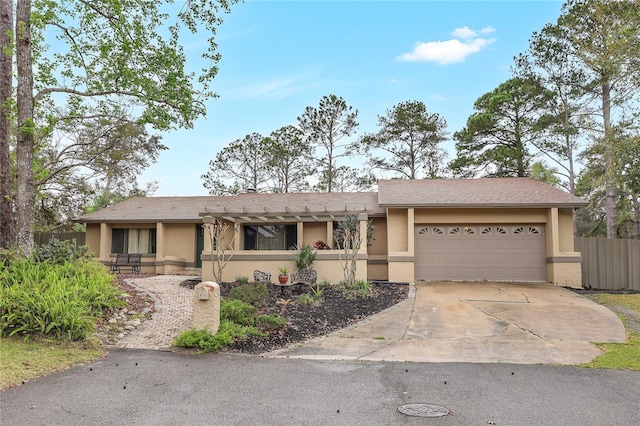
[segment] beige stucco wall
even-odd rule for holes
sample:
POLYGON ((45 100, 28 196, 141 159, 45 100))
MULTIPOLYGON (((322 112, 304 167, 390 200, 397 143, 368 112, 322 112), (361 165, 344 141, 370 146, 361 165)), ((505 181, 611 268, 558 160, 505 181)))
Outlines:
POLYGON ((307 222, 303 224, 303 233, 302 238, 303 244, 313 246, 314 243, 320 240, 327 243, 327 222, 307 222))
POLYGON ((368 262, 367 267, 367 280, 388 280, 389 276, 387 262, 386 264, 386 260, 384 263, 376 263, 368 262))
POLYGON ((389 281, 400 282, 414 282, 415 278, 415 272, 414 261, 413 257, 399 258, 401 257, 390 257, 388 264, 388 277, 389 281))
POLYGON ((482 209, 478 208, 462 209, 445 208, 441 209, 416 209, 415 214, 415 224, 433 224, 477 223, 479 224, 488 223, 545 223, 547 220, 546 209, 524 209, 486 208, 482 209))
POLYGON ((176 224, 172 223, 163 225, 165 237, 164 256, 173 256, 183 258, 186 263, 193 265, 195 261, 196 239, 196 232, 195 225, 190 223, 186 224, 176 224))
POLYGON ((572 209, 559 209, 558 215, 559 229, 559 250, 562 252, 574 252, 573 219, 572 209))
POLYGON ((87 224, 85 234, 85 244, 88 248, 89 252, 98 259, 100 259, 100 224, 87 224))
POLYGON ((397 252, 406 252, 409 250, 408 229, 408 209, 388 209, 387 214, 387 225, 388 253, 397 252))
POLYGON ((111 244, 111 233, 114 228, 123 229, 137 229, 156 228, 156 254, 144 254, 142 258, 141 272, 167 274, 181 271, 188 267, 193 267, 195 262, 195 250, 196 240, 195 223, 126 223, 104 224, 87 224, 86 232, 88 249, 94 253, 96 258, 107 264, 116 256, 112 253, 111 244))
MULTIPOLYGON (((228 225, 228 227, 224 235, 223 242, 225 246, 233 245, 235 251, 238 251, 243 242, 241 238, 241 231, 235 234, 235 230, 234 223, 229 222, 225 221, 224 223, 228 225)), ((211 236, 205 227, 204 236, 204 253, 210 252, 211 248, 211 236)))
POLYGON ((372 244, 367 248, 368 254, 373 255, 386 255, 387 251, 387 227, 386 218, 372 218, 372 224, 375 228, 373 232, 373 240, 369 242, 372 244))
MULTIPOLYGON (((277 280, 279 266, 287 265, 291 270, 295 270, 291 257, 291 251, 247 251, 240 253, 236 253, 222 272, 222 282, 232 281, 239 277, 248 277, 249 281, 253 281, 253 271, 258 270, 272 274, 272 283, 277 280)), ((338 283, 345 278, 338 257, 337 251, 331 250, 323 250, 314 263, 314 268, 318 274, 318 283, 326 279, 333 284, 338 283)), ((202 272, 203 280, 215 281, 213 277, 211 255, 203 255, 203 261, 202 272)), ((367 263, 366 256, 357 261, 357 279, 367 279, 367 263)))
POLYGON ((581 277, 581 261, 578 252, 578 256, 569 256, 562 258, 556 258, 556 261, 547 263, 547 280, 552 283, 560 286, 576 288, 582 288, 581 277))

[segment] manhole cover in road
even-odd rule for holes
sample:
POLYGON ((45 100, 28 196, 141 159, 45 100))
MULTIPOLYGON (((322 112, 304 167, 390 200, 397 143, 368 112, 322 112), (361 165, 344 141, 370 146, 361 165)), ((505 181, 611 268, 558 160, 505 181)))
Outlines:
POLYGON ((398 407, 398 411, 405 415, 417 417, 440 417, 448 415, 451 412, 446 408, 442 406, 428 404, 406 404, 398 407))

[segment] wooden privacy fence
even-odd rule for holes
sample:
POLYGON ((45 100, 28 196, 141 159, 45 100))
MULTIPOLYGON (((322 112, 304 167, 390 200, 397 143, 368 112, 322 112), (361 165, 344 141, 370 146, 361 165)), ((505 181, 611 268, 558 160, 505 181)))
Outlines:
POLYGON ((85 245, 86 241, 86 234, 83 232, 69 232, 51 233, 47 233, 35 232, 34 235, 34 242, 36 246, 47 244, 52 238, 56 238, 61 241, 73 240, 75 239, 78 246, 85 245))
POLYGON ((640 240, 593 238, 575 237, 575 250, 582 253, 582 286, 587 288, 606 290, 635 290, 640 291, 640 240))

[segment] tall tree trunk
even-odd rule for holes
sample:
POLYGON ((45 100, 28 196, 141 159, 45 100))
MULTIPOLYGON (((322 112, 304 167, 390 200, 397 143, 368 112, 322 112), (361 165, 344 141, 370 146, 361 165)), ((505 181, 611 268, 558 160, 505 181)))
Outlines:
POLYGON ((12 245, 13 237, 12 190, 10 164, 10 146, 12 109, 11 105, 12 83, 12 68, 13 50, 12 45, 13 3, 8 0, 1 0, 0 5, 0 45, 2 49, 0 53, 0 248, 6 248, 12 245))
MULTIPOLYGON (((571 136, 565 131, 565 144, 567 148, 568 168, 568 175, 569 191, 571 195, 575 195, 575 189, 576 181, 574 163, 574 157, 573 146, 571 136)), ((573 232, 574 237, 578 236, 577 210, 575 208, 572 210, 573 232)), ((566 115, 567 108, 565 106, 565 123, 568 122, 568 118, 566 115)))
POLYGON ((634 212, 634 225, 633 238, 636 239, 640 239, 640 198, 636 197, 635 196, 633 200, 634 212))
POLYGON ((618 231, 617 222, 617 211, 614 180, 615 179, 614 156, 612 144, 613 144, 613 134, 611 126, 611 89, 609 79, 603 75, 602 92, 602 106, 604 130, 604 140, 605 170, 604 174, 605 180, 605 200, 606 222, 606 234, 609 239, 617 238, 618 231))
POLYGON ((17 242, 24 256, 30 255, 34 247, 33 230, 35 211, 34 174, 33 170, 35 125, 34 114, 32 51, 30 26, 31 0, 17 0, 16 17, 16 29, 15 33, 16 43, 17 87, 17 146, 16 151, 17 185, 16 203, 17 217, 16 225, 17 231, 17 242))

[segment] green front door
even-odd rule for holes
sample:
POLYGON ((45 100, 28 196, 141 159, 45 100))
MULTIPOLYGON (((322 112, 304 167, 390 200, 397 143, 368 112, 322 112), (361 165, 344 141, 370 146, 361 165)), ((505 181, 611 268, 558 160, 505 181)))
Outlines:
POLYGON ((204 249, 204 229, 201 224, 196 224, 196 247, 195 268, 202 268, 202 261, 201 256, 204 249))

